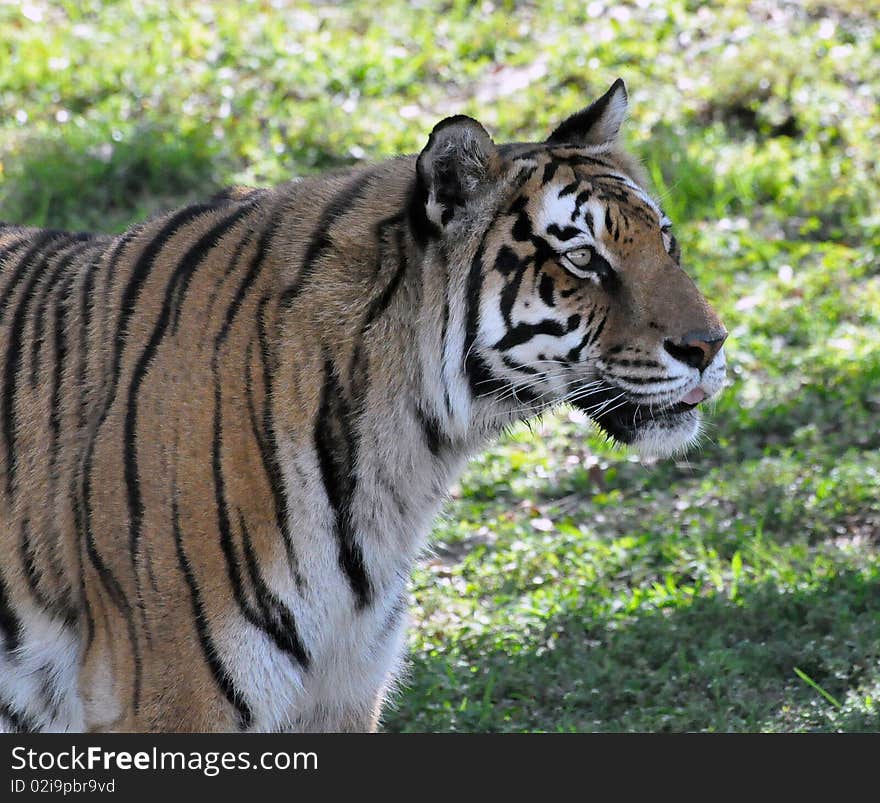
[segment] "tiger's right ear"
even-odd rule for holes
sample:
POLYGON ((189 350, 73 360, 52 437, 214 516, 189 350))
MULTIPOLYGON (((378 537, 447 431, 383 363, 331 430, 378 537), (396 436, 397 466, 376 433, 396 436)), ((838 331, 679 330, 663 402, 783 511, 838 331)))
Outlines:
POLYGON ((435 126, 416 163, 417 181, 415 204, 419 205, 424 216, 422 224, 430 229, 426 234, 437 236, 454 220, 456 213, 481 195, 483 190, 500 174, 501 158, 489 135, 480 123, 470 117, 458 115, 443 120, 435 126))
POLYGON ((574 114, 561 123, 547 139, 547 143, 568 143, 584 145, 604 145, 616 141, 622 123, 626 115, 628 100, 627 90, 622 79, 618 78, 605 94, 586 108, 574 114))

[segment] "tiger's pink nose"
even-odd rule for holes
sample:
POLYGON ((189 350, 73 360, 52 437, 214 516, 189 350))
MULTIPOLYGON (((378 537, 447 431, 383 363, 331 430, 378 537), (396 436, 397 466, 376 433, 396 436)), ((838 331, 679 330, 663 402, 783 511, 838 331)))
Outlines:
POLYGON ((678 342, 668 339, 664 341, 664 347, 667 352, 676 359, 701 371, 705 370, 720 350, 728 335, 727 331, 722 330, 715 332, 691 332, 686 335, 678 342))

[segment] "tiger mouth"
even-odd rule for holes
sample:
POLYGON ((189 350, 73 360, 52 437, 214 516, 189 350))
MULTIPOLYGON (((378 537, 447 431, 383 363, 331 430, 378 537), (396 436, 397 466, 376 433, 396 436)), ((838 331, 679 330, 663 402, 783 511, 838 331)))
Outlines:
POLYGON ((572 404, 587 414, 605 433, 621 443, 629 444, 635 440, 640 431, 649 425, 658 426, 667 429, 673 429, 679 426, 691 424, 699 414, 697 410, 699 405, 681 402, 664 407, 654 407, 619 398, 620 390, 612 388, 592 393, 576 400, 572 404))

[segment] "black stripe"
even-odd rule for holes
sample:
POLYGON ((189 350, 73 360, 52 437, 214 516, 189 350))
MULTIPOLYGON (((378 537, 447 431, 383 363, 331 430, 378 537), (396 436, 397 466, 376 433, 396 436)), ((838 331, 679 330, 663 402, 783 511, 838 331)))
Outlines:
POLYGON ((117 238, 112 249, 108 253, 106 265, 102 271, 104 281, 103 288, 103 299, 101 305, 94 305, 101 310, 101 318, 100 336, 103 343, 108 343, 109 318, 115 306, 110 302, 110 296, 118 266, 127 246, 143 233, 147 227, 147 223, 141 223, 131 228, 117 238))
MULTIPOLYGON (((264 411, 262 424, 258 417, 253 392, 253 376, 251 365, 253 354, 253 340, 246 347, 245 362, 245 398, 253 437, 257 443, 275 504, 276 527, 283 528, 282 534, 289 564, 294 572, 294 580, 300 588, 304 585, 304 580, 298 570, 288 523, 287 498, 282 485, 275 485, 283 480, 277 460, 274 428, 272 432, 271 449, 266 437, 265 408, 267 403, 264 396, 264 411)), ((263 369, 265 373, 269 369, 264 362, 263 369)), ((269 359, 267 351, 265 359, 269 359)), ((261 299, 260 306, 265 299, 261 299)))
MULTIPOLYGON (((252 607, 245 593, 238 556, 231 529, 222 464, 222 390, 220 378, 220 353, 246 296, 262 270, 274 235, 280 223, 282 211, 276 210, 261 236, 256 253, 227 311, 223 324, 215 338, 211 367, 214 384, 214 401, 212 451, 212 470, 221 546, 227 566, 227 574, 237 603, 245 619, 268 634, 279 649, 286 652, 305 668, 311 659, 296 634, 292 613, 272 595, 261 581, 254 584, 254 593, 258 605, 271 612, 271 616, 258 614, 252 607)), ((280 494, 276 499, 276 521, 284 538, 288 538, 286 523, 286 498, 280 485, 273 486, 273 494, 280 494)), ((271 442, 266 440, 266 422, 271 426, 271 421, 266 420, 261 433, 255 432, 261 451, 266 448, 271 460, 275 460, 274 429, 271 442)), ((262 311, 269 298, 263 298, 258 305, 258 326, 262 326, 262 311)), ((266 362, 263 370, 269 370, 268 338, 263 330, 266 362)), ((270 465, 268 469, 270 478, 280 483, 280 468, 276 474, 270 465)), ((248 401, 253 412, 253 399, 249 397, 248 401)), ((248 537, 243 531, 242 538, 248 537)))
POLYGON ((114 347, 111 382, 111 392, 106 406, 110 406, 115 398, 119 378, 121 371, 121 358, 127 339, 129 321, 135 311, 140 292, 159 254, 173 237, 185 226, 201 216, 218 208, 217 204, 198 204, 183 208, 168 218, 160 230, 149 236, 149 241, 135 263, 119 302, 120 311, 113 343, 114 347))
POLYGON ((585 165, 600 166, 609 169, 616 169, 613 164, 596 156, 590 156, 580 152, 576 144, 570 143, 554 148, 542 145, 516 153, 511 153, 519 146, 502 144, 498 146, 499 152, 503 155, 507 154, 517 161, 531 159, 543 156, 547 156, 559 164, 571 166, 585 165), (567 154, 560 152, 564 149, 574 151, 567 154))
POLYGON ((445 366, 446 364, 446 348, 450 316, 449 283, 449 272, 448 265, 444 265, 444 272, 443 297, 443 305, 440 346, 440 372, 443 389, 444 399, 444 406, 448 414, 451 415, 452 409, 445 366))
POLYGON ((555 306, 554 292, 555 290, 555 283, 552 277, 547 273, 542 273, 539 282, 539 296, 546 306, 551 307, 555 306))
POLYGON ((15 240, 9 244, 0 249, 0 276, 6 268, 5 262, 13 257, 19 252, 28 246, 30 242, 30 236, 19 235, 19 239, 15 240))
POLYGON ((248 729, 253 724, 253 714, 242 693, 238 690, 222 662, 210 631, 207 614, 202 601, 200 591, 191 565, 184 549, 180 525, 176 485, 172 491, 171 505, 172 509, 172 529, 178 562, 189 590, 193 614, 193 619, 202 653, 216 683, 236 712, 238 730, 248 729))
POLYGON ((598 174, 594 174, 589 177, 591 181, 602 180, 611 181, 615 183, 621 183, 628 188, 630 188, 629 179, 622 175, 607 173, 600 173, 598 174))
MULTIPOLYGON (((131 614, 131 607, 119 583, 104 563, 97 551, 92 530, 91 475, 95 449, 100 431, 116 398, 121 368, 122 351, 127 341, 128 323, 135 310, 140 291, 157 256, 171 238, 184 226, 217 206, 201 204, 185 207, 169 217, 160 230, 149 235, 149 241, 137 259, 120 300, 120 311, 113 340, 113 356, 108 390, 101 411, 86 448, 82 469, 82 528, 88 554, 112 600, 127 619, 131 614)), ((110 256, 105 274, 105 308, 109 307, 109 289, 113 274, 126 244, 141 232, 142 228, 136 227, 121 237, 110 256)), ((139 702, 140 679, 139 668, 140 658, 133 621, 129 621, 128 628, 136 660, 135 709, 139 702)))
POLYGON ((120 583, 104 561, 97 548, 91 526, 92 511, 91 504, 91 465, 88 471, 84 471, 82 477, 82 507, 75 518, 78 522, 78 529, 81 534, 80 538, 84 542, 88 558, 98 575, 100 581, 114 605, 120 612, 126 622, 126 630, 131 644, 134 668, 133 691, 133 705, 136 712, 139 707, 142 678, 142 661, 131 606, 120 583))
POLYGON ((519 170, 512 183, 511 192, 519 190, 534 174, 537 168, 536 165, 525 165, 519 170))
POLYGON ((222 395, 219 364, 221 351, 247 295, 261 273, 274 235, 280 223, 281 213, 276 209, 262 233, 254 256, 245 275, 240 282, 235 295, 226 312, 223 323, 215 337, 211 362, 211 370, 214 383, 214 401, 212 451, 212 468, 219 526, 220 543, 227 566, 227 572, 237 603, 245 616, 250 620, 255 618, 248 605, 241 583, 240 571, 229 524, 229 517, 225 497, 225 483, 223 478, 221 461, 222 395))
POLYGON ((609 358, 607 362, 609 366, 617 365, 627 367, 661 368, 662 366, 657 361, 653 360, 627 359, 625 358, 609 358))
POLYGON ((79 399, 79 418, 78 422, 80 429, 86 425, 86 414, 89 407, 89 403, 86 385, 86 376, 89 359, 90 344, 89 340, 93 308, 92 297, 94 289, 97 269, 102 261, 103 253, 99 253, 92 258, 85 270, 80 298, 79 339, 79 348, 80 352, 77 370, 76 392, 79 399))
POLYGON ((571 166, 583 165, 600 166, 609 169, 615 168, 611 163, 598 157, 575 153, 567 156, 556 156, 557 159, 571 166))
POLYGON ((518 268, 503 288, 499 301, 499 307, 505 322, 508 327, 513 326, 512 319, 513 310, 519 294, 526 270, 531 263, 531 259, 524 259, 520 261, 518 268))
POLYGON ((246 521, 240 509, 238 515, 244 553, 249 575, 262 616, 261 628, 269 634, 278 648, 289 655, 293 661, 307 671, 311 659, 299 636, 294 616, 290 610, 274 593, 267 585, 260 571, 257 556, 254 551, 246 521))
POLYGON ((255 624, 259 619, 251 608, 245 593, 236 546, 233 539, 226 493, 226 484, 222 466, 222 389, 218 370, 214 377, 214 403, 211 459, 215 504, 217 513, 220 544, 227 567, 227 574, 236 602, 245 618, 255 624))
MULTIPOLYGON (((78 528, 88 556, 111 600, 126 620, 127 633, 131 643, 135 675, 133 683, 133 705, 135 712, 139 708, 142 679, 142 664, 132 608, 121 585, 98 551, 91 525, 93 515, 92 502, 92 467, 99 433, 116 398, 121 370, 121 356, 127 339, 128 323, 135 310, 140 291, 158 254, 171 238, 185 225, 216 206, 202 204, 184 208, 171 216, 158 232, 150 234, 146 247, 138 257, 120 300, 120 311, 114 336, 110 341, 113 345, 113 355, 109 385, 99 416, 86 448, 81 471, 81 505, 78 518, 78 528)), ((143 225, 130 230, 118 240, 109 258, 105 274, 104 301, 109 301, 109 291, 115 269, 127 244, 143 231, 143 225)), ((109 309, 109 303, 105 303, 104 308, 109 309)), ((106 340, 106 331, 101 334, 106 340)))
MULTIPOLYGON (((387 310, 395 294, 408 267, 408 262, 402 228, 397 228, 395 236, 395 243, 397 255, 397 264, 395 271, 390 280, 381 293, 372 300, 365 316, 361 329, 361 335, 387 310)), ((385 252, 380 243, 380 253, 385 252)))
MULTIPOLYGON (((39 607, 64 621, 66 625, 71 625, 76 621, 77 615, 70 603, 69 597, 65 602, 57 598, 51 599, 40 589, 43 573, 37 563, 37 557, 30 537, 29 520, 23 519, 21 525, 21 530, 19 544, 19 553, 28 587, 31 594, 39 607)), ((66 592, 69 596, 70 590, 68 585, 66 592)))
POLYGON ((69 244, 66 233, 54 230, 46 230, 38 232, 34 239, 29 241, 30 247, 19 259, 11 278, 4 288, 0 301, 0 324, 4 319, 6 310, 15 291, 30 269, 44 266, 51 255, 69 244), (44 246, 48 245, 52 242, 52 246, 45 254, 41 253, 44 246), (36 258, 36 262, 31 261, 36 258))
POLYGON ((148 222, 143 222, 130 228, 116 238, 112 249, 108 253, 107 267, 105 273, 105 277, 106 281, 104 287, 103 304, 109 307, 109 296, 116 269, 121 259, 126 246, 147 229, 148 222))
MULTIPOLYGON (((525 240, 532 239, 531 234, 532 227, 526 211, 529 199, 523 195, 517 197, 505 212, 498 210, 483 235, 481 242, 472 260, 468 275, 466 291, 466 315, 465 338, 462 356, 463 368, 468 379, 472 395, 476 397, 501 391, 506 385, 493 375, 489 367, 474 347, 479 326, 479 307, 482 288, 482 265, 487 235, 493 230, 500 214, 518 214, 517 220, 513 227, 512 233, 516 239, 525 240)), ((517 289, 510 290, 506 287, 508 310, 512 309, 517 289)), ((521 281, 521 274, 528 262, 524 260, 519 272, 517 281, 521 281)), ((505 318, 509 322, 509 311, 505 318)))
POLYGON ((40 365, 40 356, 44 340, 44 334, 47 317, 46 313, 52 293, 56 291, 62 296, 70 288, 70 283, 75 276, 75 270, 65 277, 65 281, 59 286, 59 279, 75 259, 95 245, 87 241, 82 247, 74 249, 64 255, 54 266, 50 274, 38 283, 39 300, 35 309, 31 316, 33 320, 33 333, 30 338, 31 345, 30 349, 31 359, 30 387, 35 389, 39 381, 40 365))
POLYGON ((21 645, 21 623, 11 604, 8 588, 0 572, 0 630, 3 636, 6 651, 9 656, 21 645))
POLYGON ((498 250, 495 261, 495 268, 505 276, 509 275, 520 267, 522 262, 512 248, 505 243, 498 250))
POLYGON ((542 175, 542 184, 547 184, 553 179, 559 167, 559 163, 555 161, 550 161, 545 166, 542 175))
POLYGON ((526 210, 522 209, 519 213, 515 222, 511 230, 511 233, 515 240, 522 242, 532 239, 533 228, 532 227, 532 222, 526 210))
MULTIPOLYGON (((140 650, 130 604, 119 582, 104 562, 97 549, 91 524, 93 512, 91 476, 95 450, 100 431, 116 398, 121 368, 121 357, 127 338, 129 320, 134 313, 140 291, 157 256, 171 238, 184 226, 217 206, 201 204, 183 208, 169 217, 158 232, 149 233, 146 246, 137 259, 121 296, 119 314, 113 339, 113 355, 108 389, 101 411, 86 448, 81 471, 82 485, 82 502, 80 527, 88 556, 110 598, 126 620, 128 633, 132 648, 135 671, 133 704, 136 712, 139 708, 142 674, 140 650)), ((130 230, 118 240, 110 256, 105 274, 105 309, 109 309, 109 291, 115 269, 126 245, 144 230, 142 226, 130 230)))
POLYGON ((579 217, 581 208, 589 199, 591 197, 592 193, 591 189, 585 189, 578 194, 575 200, 575 206, 571 214, 571 221, 574 222, 579 217))
POLYGON ((333 243, 330 229, 337 220, 345 215, 361 197, 365 188, 374 176, 370 171, 358 176, 335 195, 323 210, 312 234, 295 281, 283 291, 281 301, 284 306, 290 306, 302 292, 317 267, 317 262, 333 243))
POLYGON ((247 272, 238 287, 232 302, 228 308, 222 325, 215 339, 213 360, 219 359, 219 351, 225 342, 231 328, 249 291, 261 273, 274 236, 281 223, 282 210, 275 210, 260 237, 256 253, 251 261, 247 272))
POLYGON ((563 325, 553 319, 545 319, 535 324, 521 323, 515 326, 492 346, 497 350, 507 350, 527 342, 538 335, 549 335, 559 337, 565 335, 568 331, 563 325))
MULTIPOLYGON (((255 410, 253 415, 252 424, 273 499, 276 526, 284 542, 289 566, 294 569, 296 577, 301 584, 302 580, 299 574, 293 544, 287 498, 284 488, 283 474, 278 458, 278 452, 272 404, 273 400, 273 356, 270 349, 270 339, 266 330, 265 319, 265 309, 270 297, 264 297, 258 302, 256 315, 260 358, 261 362, 264 393, 263 397, 262 428, 257 427, 255 410)), ((246 392, 250 392, 249 375, 246 379, 246 392)), ((253 403, 249 397, 249 405, 253 403)))
POLYGON ((532 367, 518 362, 505 355, 502 356, 502 361, 504 365, 512 370, 532 375, 536 375, 540 373, 538 370, 532 367))
MULTIPOLYGON (((205 306, 205 320, 208 321, 211 319, 215 303, 223 284, 233 271, 238 264, 242 254, 246 248, 252 243, 254 234, 253 228, 249 228, 238 242, 234 251, 230 257, 226 267, 220 279, 218 279, 212 289, 205 306)), ((175 334, 177 332, 178 320, 175 319, 172 330, 175 334)))
POLYGON ((605 315, 599 323, 590 340, 588 344, 592 344, 597 341, 600 335, 603 330, 607 320, 607 315, 605 315))
POLYGON ((50 400, 49 426, 50 430, 50 446, 49 450, 50 462, 50 472, 53 482, 57 479, 55 469, 58 461, 61 427, 61 391, 64 368, 67 362, 67 314, 66 310, 67 296, 75 278, 75 274, 71 273, 62 283, 56 301, 54 313, 54 359, 50 400))
POLYGON ((386 240, 390 227, 396 225, 394 244, 396 266, 392 275, 380 293, 373 297, 363 316, 349 363, 349 404, 336 378, 329 360, 325 362, 325 378, 318 421, 324 420, 327 425, 320 433, 316 427, 315 442, 328 499, 335 516, 335 529, 339 545, 339 562, 351 585, 360 609, 371 601, 372 592, 361 549, 354 531, 352 506, 357 484, 357 468, 359 441, 354 417, 364 409, 369 387, 369 361, 365 353, 364 344, 372 325, 386 312, 400 287, 409 264, 401 216, 393 216, 377 227, 377 262, 381 267, 392 263, 392 253, 386 240))
MULTIPOLYGON (((90 347, 89 339, 93 306, 92 299, 97 271, 103 260, 104 252, 94 256, 85 269, 82 289, 80 298, 79 341, 80 357, 77 370, 77 381, 75 391, 79 399, 79 410, 78 425, 81 429, 86 426, 89 403, 89 397, 86 386, 90 347)), ((85 526, 82 507, 77 490, 77 475, 72 473, 69 493, 74 517, 74 527, 77 540, 77 555, 79 574, 79 592, 86 623, 86 640, 85 651, 90 650, 94 637, 94 621, 85 586, 85 568, 83 558, 85 526)))
POLYGON ((493 376, 488 366, 474 347, 479 325, 479 305, 482 286, 482 264, 486 234, 483 239, 472 260, 468 276, 466 294, 467 307, 466 314, 465 340, 462 354, 463 368, 468 378, 472 395, 476 397, 502 390, 506 385, 493 376))
POLYGON ((23 337, 26 326, 28 312, 42 269, 50 258, 65 248, 70 248, 72 253, 84 247, 81 242, 83 235, 77 239, 69 240, 43 253, 34 265, 16 308, 10 327, 4 372, 3 403, 3 431, 6 453, 6 492, 11 497, 15 491, 17 463, 16 442, 17 437, 16 404, 17 378, 22 355, 23 337))
POLYGON ((94 619, 91 609, 86 588, 84 555, 85 545, 84 534, 85 530, 83 513, 80 498, 77 492, 77 476, 71 472, 71 478, 69 492, 74 519, 74 527, 77 544, 77 556, 79 575, 79 591, 82 609, 86 619, 86 640, 84 653, 88 652, 92 645, 94 637, 94 619))
POLYGON ((355 472, 355 435, 352 430, 351 413, 335 374, 332 362, 325 357, 324 374, 319 410, 316 417, 313 438, 326 495, 334 517, 334 528, 338 544, 338 561, 349 582, 356 599, 358 608, 362 609, 369 604, 372 592, 366 572, 362 550, 356 539, 353 525, 351 506, 356 485, 355 472))
POLYGON ((593 334, 592 330, 590 328, 590 323, 594 314, 594 311, 591 312, 586 325, 586 331, 577 345, 570 349, 566 356, 567 361, 572 362, 580 360, 582 351, 589 344, 593 334))
POLYGON ((124 425, 123 446, 123 463, 129 515, 129 550, 136 582, 139 590, 138 560, 144 509, 139 480, 137 455, 139 395, 146 374, 172 319, 183 304, 188 287, 195 272, 209 253, 216 248, 219 242, 253 207, 245 205, 216 223, 188 249, 175 268, 168 282, 160 314, 149 339, 134 367, 129 386, 124 425))
POLYGON ((32 389, 37 387, 41 365, 40 357, 44 340, 44 331, 47 320, 46 312, 49 305, 52 292, 57 290, 55 309, 57 314, 59 299, 65 299, 78 273, 81 257, 89 251, 96 249, 103 251, 104 242, 90 240, 68 252, 58 261, 49 277, 44 280, 39 288, 41 295, 37 308, 30 317, 34 319, 34 332, 31 336, 31 364, 30 385, 32 389), (72 264, 74 268, 65 277, 65 273, 72 264), (59 286, 59 280, 63 279, 59 286))
MULTIPOLYGON (((227 574, 235 600, 242 614, 247 621, 267 634, 279 649, 287 653, 307 669, 309 657, 298 637, 292 614, 273 594, 269 601, 269 592, 261 578, 254 585, 253 591, 258 606, 267 610, 271 608, 272 616, 259 614, 253 609, 245 591, 237 549, 233 536, 226 493, 226 484, 222 466, 222 393, 219 372, 214 374, 214 404, 212 449, 212 470, 221 549, 227 566, 227 574)), ((241 537, 246 538, 244 530, 241 537)))
MULTIPOLYGON (((382 316, 387 309, 400 285, 408 265, 403 229, 398 225, 395 236, 396 264, 395 272, 380 294, 372 299, 361 321, 358 335, 350 358, 349 372, 350 393, 353 409, 363 409, 368 389, 369 375, 368 359, 364 355, 364 342, 371 325, 382 316)), ((396 217, 388 219, 387 224, 378 230, 380 238, 377 244, 377 262, 384 265, 392 259, 384 239, 388 226, 400 221, 396 217)))
POLYGON ((436 418, 427 414, 421 407, 415 406, 415 412, 416 418, 422 430, 426 444, 429 450, 433 456, 438 457, 441 452, 441 448, 445 441, 440 423, 436 418))

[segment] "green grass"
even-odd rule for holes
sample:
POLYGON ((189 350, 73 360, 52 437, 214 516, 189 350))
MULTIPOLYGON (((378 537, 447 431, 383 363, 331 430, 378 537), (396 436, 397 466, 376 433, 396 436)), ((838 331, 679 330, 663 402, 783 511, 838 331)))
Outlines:
POLYGON ((471 465, 434 530, 435 554, 419 564, 412 587, 411 666, 384 726, 389 730, 767 730, 880 730, 880 188, 877 172, 880 27, 875 3, 575 2, 485 3, 478 12, 465 2, 366 3, 313 6, 298 2, 41 2, 0 5, 0 217, 34 224, 119 230, 133 219, 232 182, 270 183, 317 170, 419 149, 436 120, 453 112, 475 115, 501 140, 539 138, 622 74, 631 90, 628 142, 643 160, 679 232, 687 266, 728 325, 732 384, 718 403, 702 447, 683 461, 643 465, 606 446, 568 409, 516 430, 471 465))

